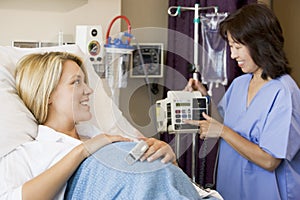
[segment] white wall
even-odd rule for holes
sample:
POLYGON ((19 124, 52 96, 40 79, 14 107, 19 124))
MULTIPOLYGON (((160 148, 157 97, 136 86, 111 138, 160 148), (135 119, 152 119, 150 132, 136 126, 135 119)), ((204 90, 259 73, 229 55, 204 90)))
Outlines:
MULTIPOLYGON (((168 7, 168 0, 122 0, 122 15, 125 15, 131 21, 132 34, 135 36, 139 43, 163 43, 165 49, 167 46, 167 39, 168 15, 167 11, 168 7)), ((163 88, 159 85, 159 94, 151 94, 152 102, 150 102, 148 90, 144 79, 138 78, 128 78, 128 86, 120 91, 120 98, 121 100, 119 104, 124 116, 138 129, 148 137, 153 137, 156 132, 153 116, 154 113, 150 109, 151 104, 162 98, 163 94, 163 88)), ((149 79, 149 81, 157 82, 160 85, 164 85, 164 78, 159 78, 157 79, 149 79)), ((127 23, 122 23, 122 30, 126 30, 127 26, 127 23)))
MULTIPOLYGON (((16 6, 12 3, 18 2, 22 6, 25 2, 22 0, 11 0, 9 5, 0 3, 0 25, 1 29, 0 34, 0 45, 11 45, 12 40, 51 42, 58 42, 58 34, 61 30, 64 34, 64 42, 75 42, 75 25, 102 25, 103 29, 103 35, 105 36, 107 28, 111 20, 116 16, 121 14, 121 0, 87 0, 85 4, 78 7, 72 10, 68 11, 68 8, 64 9, 59 8, 47 9, 43 7, 37 7, 38 5, 32 1, 27 2, 26 7, 16 6), (28 3, 33 5, 29 8, 28 3)), ((111 32, 114 33, 120 31, 120 22, 116 22, 111 32)), ((72 4, 72 0, 60 0, 69 2, 70 6, 72 4)), ((48 4, 51 4, 52 0, 46 0, 48 4)), ((65 3, 60 6, 69 7, 65 3)), ((52 1, 57 3, 58 1, 52 1)), ((34 0, 38 2, 39 0, 34 0)))

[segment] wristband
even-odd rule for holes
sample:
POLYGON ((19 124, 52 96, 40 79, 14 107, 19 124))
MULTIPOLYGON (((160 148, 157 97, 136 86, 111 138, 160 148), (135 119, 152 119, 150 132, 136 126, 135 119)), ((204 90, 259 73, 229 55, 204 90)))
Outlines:
POLYGON ((209 105, 211 98, 211 96, 207 95, 205 97, 207 98, 207 102, 209 105))

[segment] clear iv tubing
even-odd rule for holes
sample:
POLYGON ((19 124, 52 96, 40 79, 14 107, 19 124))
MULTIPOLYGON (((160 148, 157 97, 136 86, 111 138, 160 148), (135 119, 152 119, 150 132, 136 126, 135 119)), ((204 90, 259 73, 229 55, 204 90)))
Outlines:
POLYGON ((140 60, 143 70, 143 71, 145 75, 145 81, 146 85, 149 85, 149 82, 148 73, 145 67, 144 61, 141 51, 139 44, 135 37, 132 38, 135 40, 139 56, 140 60))
MULTIPOLYGON (((111 28, 113 24, 117 19, 121 18, 125 20, 127 24, 127 28, 128 34, 125 33, 125 35, 129 38, 127 39, 128 43, 129 46, 130 42, 130 38, 131 39, 135 40, 138 52, 140 59, 141 65, 142 65, 145 76, 145 81, 147 88, 149 96, 150 104, 153 105, 153 101, 151 93, 151 90, 149 86, 149 82, 148 73, 145 67, 144 61, 139 44, 136 39, 131 33, 131 25, 129 19, 125 16, 121 15, 114 18, 109 25, 106 35, 106 44, 110 43, 109 42, 109 37, 111 28)), ((155 119, 155 114, 153 111, 153 119, 155 119)), ((155 124, 154 122, 155 128, 157 130, 156 122, 155 124)), ((115 91, 112 91, 112 95, 114 92, 115 91)))
MULTIPOLYGON (((149 96, 149 100, 151 107, 154 104, 153 101, 151 90, 149 83, 148 73, 145 66, 143 57, 141 51, 141 49, 138 42, 134 36, 133 35, 132 39, 135 40, 138 52, 140 59, 141 65, 142 65, 145 76, 145 82, 147 89, 147 91, 149 96)), ((152 110, 151 115, 152 113, 152 119, 156 119, 156 114, 153 109, 152 110)), ((154 123, 153 122, 155 130, 157 130, 157 125, 158 124, 154 123)))
MULTIPOLYGON (((213 82, 210 82, 208 85, 208 91, 207 92, 209 96, 213 96, 212 95, 213 82)), ((196 71, 193 73, 193 79, 199 81, 198 74, 196 71)), ((218 85, 215 86, 218 87, 218 85)))
MULTIPOLYGON (((189 7, 173 6, 169 7, 168 12, 169 15, 173 17, 177 16, 182 12, 180 11, 193 10, 194 12, 194 63, 195 71, 193 74, 193 79, 195 80, 199 80, 198 75, 199 70, 198 57, 198 45, 199 37, 198 32, 200 20, 199 17, 199 11, 202 10, 214 9, 214 13, 216 13, 218 12, 218 8, 217 6, 199 7, 199 4, 195 4, 195 7, 189 7), (176 9, 175 13, 172 13, 172 9, 176 9)), ((209 86, 208 94, 211 96, 212 96, 212 86, 213 88, 212 82, 209 86)))

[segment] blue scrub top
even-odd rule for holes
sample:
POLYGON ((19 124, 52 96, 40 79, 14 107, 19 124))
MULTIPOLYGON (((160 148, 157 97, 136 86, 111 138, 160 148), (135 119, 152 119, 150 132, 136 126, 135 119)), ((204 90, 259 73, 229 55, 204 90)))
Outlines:
POLYGON ((256 144, 265 151, 274 157, 282 159, 282 162, 274 172, 270 172, 247 160, 238 153, 228 144, 222 138, 220 141, 220 152, 218 165, 217 184, 217 191, 227 200, 271 200, 300 199, 300 99, 300 91, 297 85, 289 75, 285 75, 277 79, 273 79, 264 85, 252 100, 247 108, 247 93, 252 74, 245 74, 235 79, 220 102, 218 108, 224 119, 224 124, 232 129, 248 140, 256 144))

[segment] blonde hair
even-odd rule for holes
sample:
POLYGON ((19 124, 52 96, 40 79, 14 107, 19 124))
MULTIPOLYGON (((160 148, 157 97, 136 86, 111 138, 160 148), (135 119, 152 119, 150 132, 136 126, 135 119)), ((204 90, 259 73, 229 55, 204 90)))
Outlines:
POLYGON ((51 94, 57 86, 61 76, 64 62, 68 60, 71 60, 77 63, 82 70, 85 76, 85 81, 87 84, 87 73, 81 59, 75 55, 65 52, 49 52, 41 54, 31 54, 24 57, 20 60, 17 67, 15 76, 16 80, 16 87, 18 94, 23 101, 27 108, 32 112, 39 124, 44 124, 47 118, 48 114, 48 101, 51 94))

